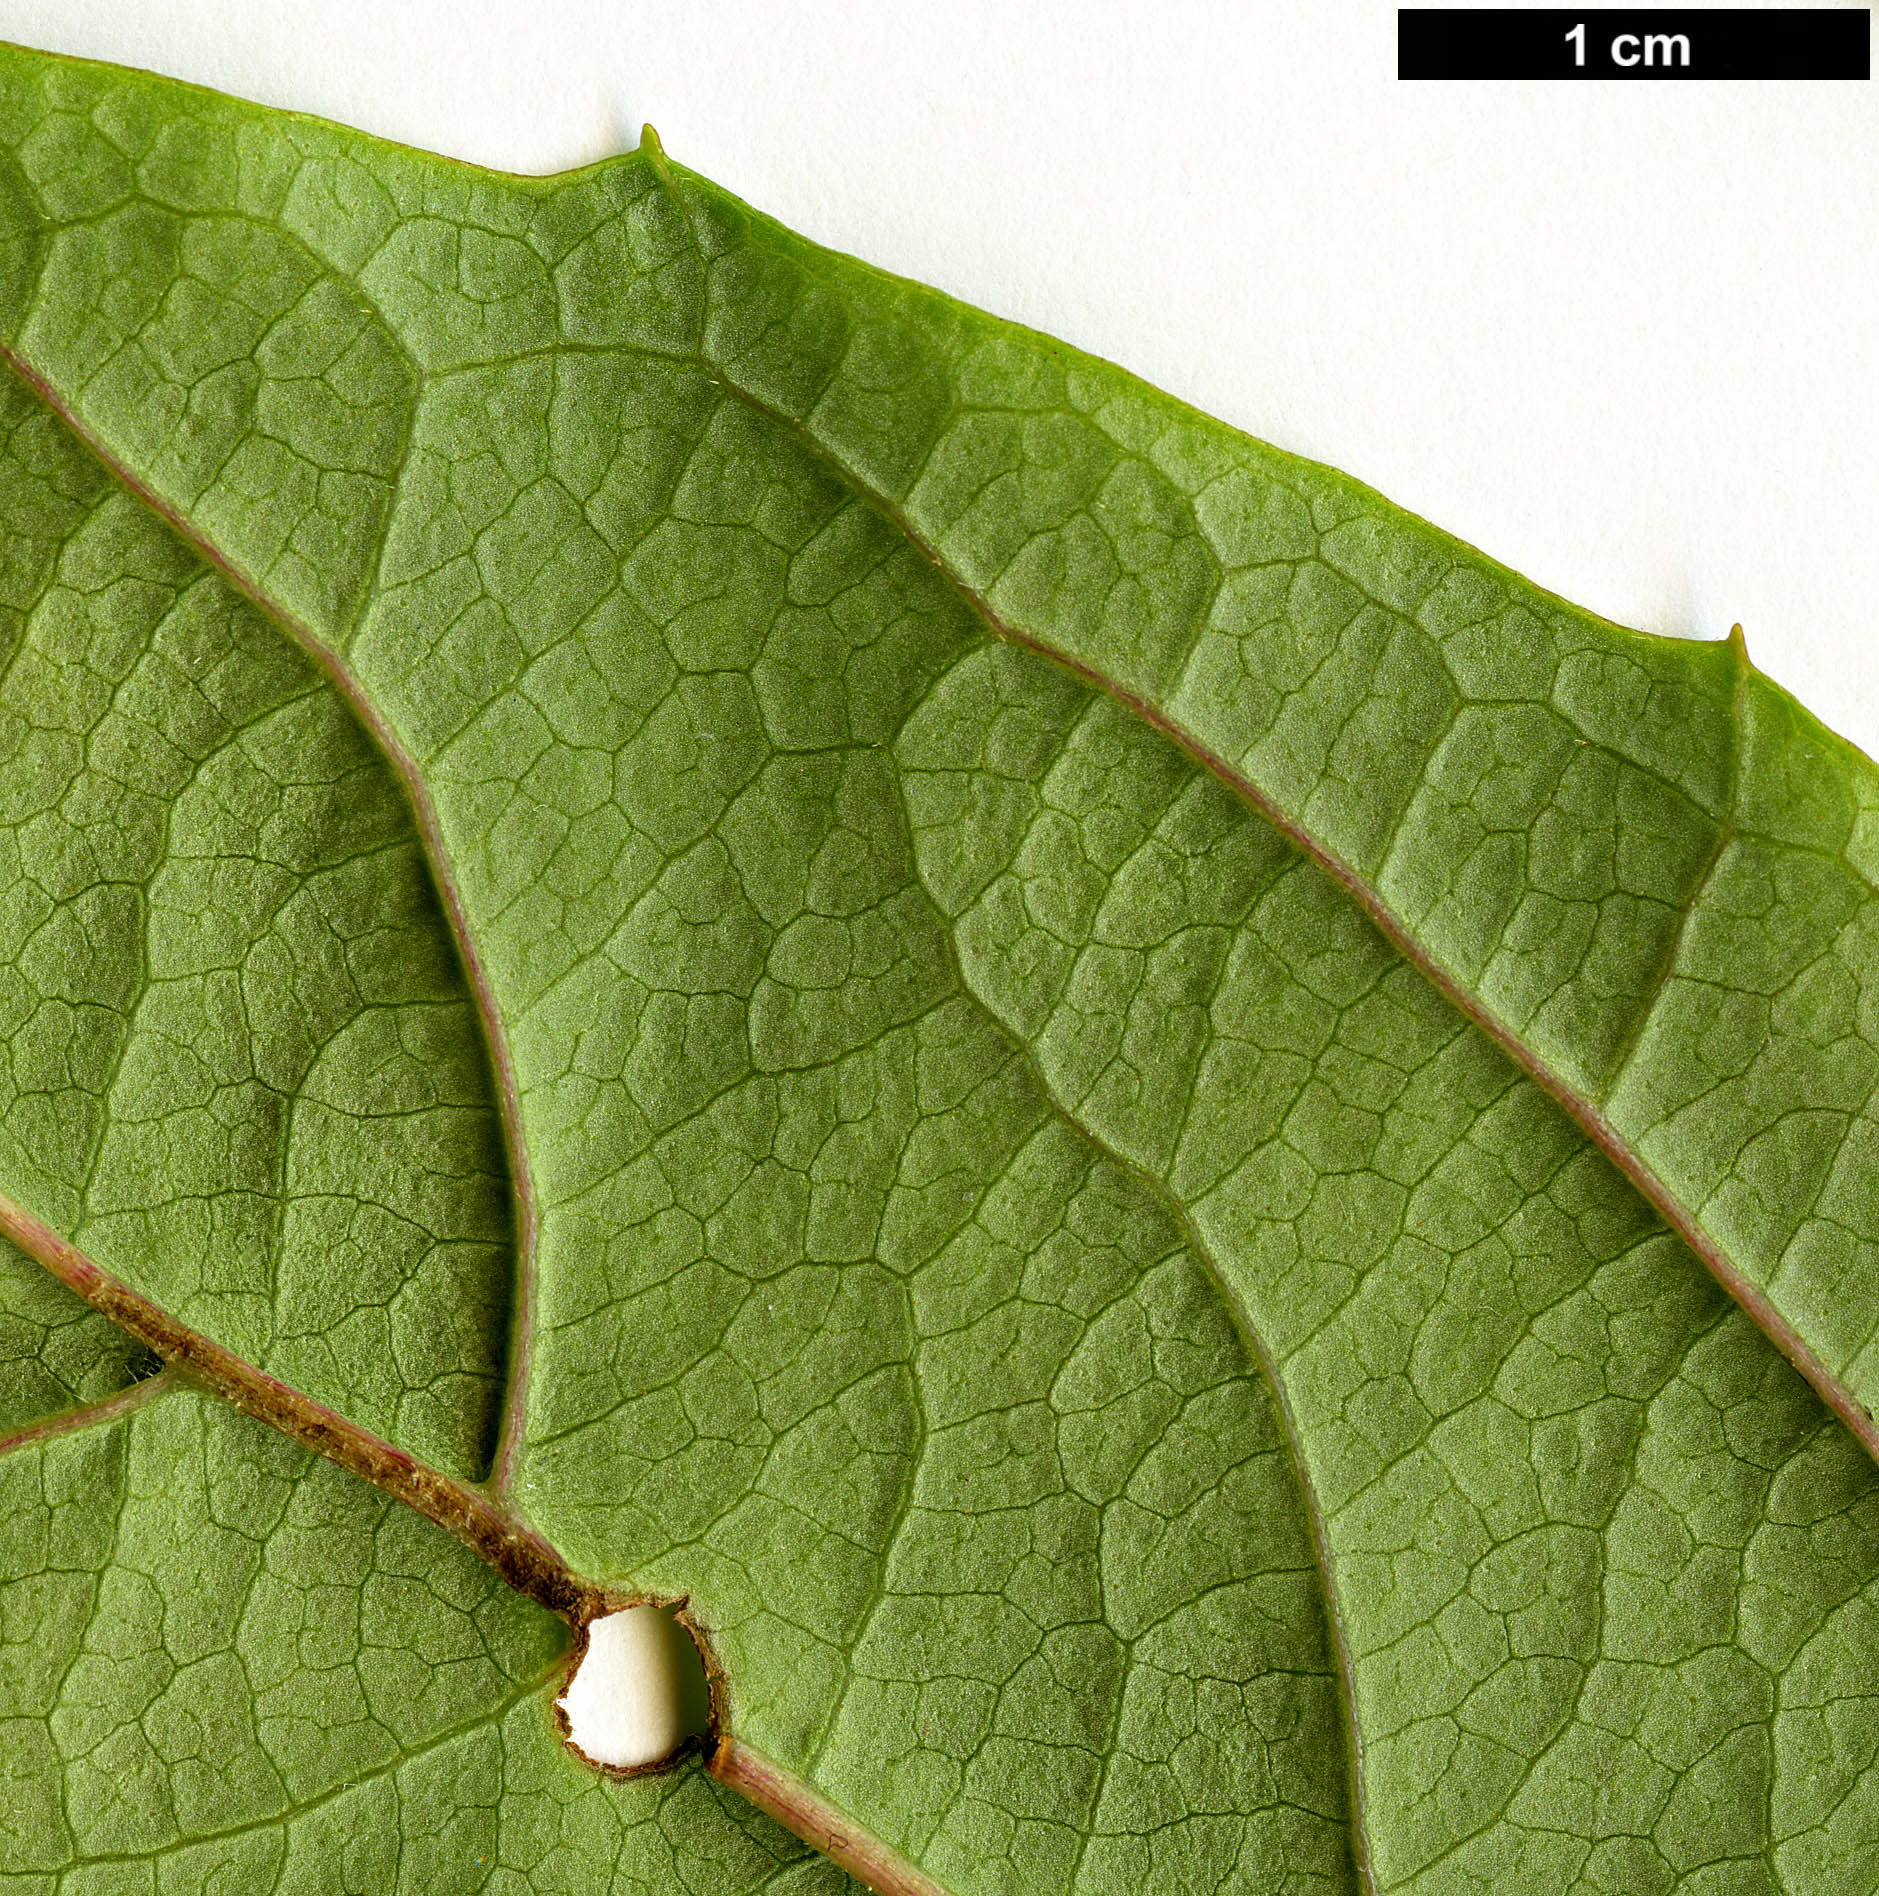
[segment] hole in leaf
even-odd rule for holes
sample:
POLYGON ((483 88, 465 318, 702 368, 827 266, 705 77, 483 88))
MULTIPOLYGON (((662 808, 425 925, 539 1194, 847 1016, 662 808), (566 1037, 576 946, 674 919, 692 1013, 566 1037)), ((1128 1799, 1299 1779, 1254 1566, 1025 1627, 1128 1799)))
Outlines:
POLYGON ((708 1732, 711 1720, 710 1692, 700 1647, 673 1607, 645 1601, 596 1616, 586 1624, 571 1674, 555 1705, 568 1744, 587 1761, 611 1772, 636 1773, 666 1765, 708 1732))

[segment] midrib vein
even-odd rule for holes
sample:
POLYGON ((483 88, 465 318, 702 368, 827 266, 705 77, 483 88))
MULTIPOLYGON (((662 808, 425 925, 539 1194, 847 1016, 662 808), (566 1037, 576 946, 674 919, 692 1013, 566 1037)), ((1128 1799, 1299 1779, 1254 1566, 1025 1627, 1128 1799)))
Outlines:
MULTIPOLYGON (((637 1602, 574 1574, 554 1549, 506 1504, 525 1415, 539 1223, 512 1054, 443 843, 441 823, 421 772, 335 648, 320 639, 126 466, 12 347, 0 341, 0 360, 119 485, 305 652, 346 701, 401 786, 461 964, 490 1060, 518 1224, 518 1252, 507 1385, 500 1432, 488 1484, 479 1486, 443 1474, 185 1326, 103 1269, 8 1196, 0 1193, 0 1232, 68 1288, 209 1393, 378 1488, 462 1542, 510 1586, 579 1629, 597 1614, 637 1602)), ((744 1748, 728 1728, 712 1732, 703 1758, 706 1771, 882 1896, 949 1896, 945 1890, 793 1775, 744 1748)))
MULTIPOLYGON (((578 1625, 601 1602, 600 1590, 572 1575, 552 1549, 501 1504, 521 1438, 531 1337, 539 1222, 513 1057, 444 846, 440 820, 420 770, 335 648, 297 620, 158 494, 143 484, 11 348, 0 347, 10 368, 122 486, 301 647, 340 691, 402 786, 460 960, 488 1053, 516 1208, 518 1253, 505 1401, 489 1490, 444 1476, 185 1327, 97 1267, 13 1202, 0 1198, 0 1229, 81 1297, 229 1403, 366 1479, 465 1542, 512 1586, 578 1625)), ((1129 711, 1222 783, 1338 885, 1439 993, 1554 1099, 1698 1258, 1874 1457, 1879 1459, 1879 1426, 1600 1111, 1436 958, 1357 870, 1167 712, 1091 665, 1010 623, 953 569, 898 505, 848 465, 806 424, 742 386, 700 347, 695 363, 724 392, 796 444, 882 520, 994 638, 1034 654, 1129 711)), ((1155 1192, 1221 1287, 1273 1394, 1306 1507, 1338 1666, 1352 1755, 1352 1802, 1361 1800, 1356 1731, 1348 1702, 1349 1665, 1334 1611, 1322 1520, 1304 1468, 1298 1428, 1266 1352, 1183 1209, 1157 1181, 1109 1150, 1063 1108, 1039 1080, 1041 1096, 1083 1137, 1155 1192)), ((1362 1875, 1371 1882, 1360 1826, 1354 1824, 1362 1875)), ((657 166, 682 207, 684 197, 662 159, 657 166)), ((932 1887, 909 1867, 907 1891, 932 1887)), ((734 1746, 727 1733, 717 1748, 727 1759, 734 1746)), ((789 1816, 755 1799, 793 1829, 789 1816)))
POLYGON ((515 1589, 577 1626, 606 1602, 601 1589, 575 1576, 543 1539, 484 1490, 442 1473, 264 1372, 207 1336, 176 1321, 157 1305, 110 1274, 10 1197, 0 1195, 0 1232, 60 1282, 176 1369, 235 1409, 256 1418, 398 1499, 469 1547, 515 1589))

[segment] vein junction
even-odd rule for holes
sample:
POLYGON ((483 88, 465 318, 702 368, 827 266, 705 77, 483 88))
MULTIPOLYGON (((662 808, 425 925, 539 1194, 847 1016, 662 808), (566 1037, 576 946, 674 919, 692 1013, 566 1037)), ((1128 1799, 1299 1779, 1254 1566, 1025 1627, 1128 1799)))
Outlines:
MULTIPOLYGON (((1817 1888, 1873 1828, 1870 1634, 1879 1498, 1860 1449, 1567 1117, 1269 825, 1076 667, 1163 711, 1380 892, 1439 961, 1603 1111, 1798 1323, 1864 1229, 1851 1202, 1872 1063, 1849 1043, 1818 1113, 1793 1114, 1794 1060, 1862 970, 1858 872, 1855 811, 1769 791, 1806 739, 1734 659, 1615 640, 1333 477, 1240 442, 1100 367, 809 250, 650 157, 543 184, 495 180, 200 99, 179 115, 120 74, 11 82, 38 250, 16 286, 15 352, 105 458, 268 608, 270 627, 82 459, 54 416, 10 395, 11 636, 19 890, 5 1185, 158 1304, 465 1483, 487 1467, 508 1377, 512 1500, 576 1572, 692 1600, 730 1674, 735 1737, 960 1896, 1139 1889, 1817 1888), (513 1067, 539 1230, 518 1310, 484 1030, 513 1067), (1764 898, 1809 877, 1812 935, 1764 898), (415 818, 373 739, 409 766, 415 818)), ((399 1794, 474 1734, 496 1849, 521 1862, 550 1776, 509 1775, 531 1622, 508 1598, 475 1690, 407 1764, 332 1755, 399 1794)), ((307 1736, 293 1711, 211 1795, 277 1836, 307 1736)), ((651 1823, 620 1791, 594 1819, 620 1888, 651 1823)), ((110 1836, 194 1837, 166 1737, 136 1770, 179 1814, 110 1836)), ((356 1647, 307 1637, 301 1663, 359 1683, 361 1743, 382 1744, 356 1647)), ((126 1440, 212 1411, 168 1397, 55 1451, 126 1440)), ((91 1727, 55 1719, 47 1773, 70 1810, 91 1727)), ((1817 1362, 1862 1387, 1866 1330, 1818 1339, 1817 1362)), ((366 1628, 378 1571, 354 1551, 348 1627, 366 1628)), ((39 1816, 49 1864, 95 1845, 39 1816)), ((797 1873, 781 1844, 738 1887, 797 1873)))

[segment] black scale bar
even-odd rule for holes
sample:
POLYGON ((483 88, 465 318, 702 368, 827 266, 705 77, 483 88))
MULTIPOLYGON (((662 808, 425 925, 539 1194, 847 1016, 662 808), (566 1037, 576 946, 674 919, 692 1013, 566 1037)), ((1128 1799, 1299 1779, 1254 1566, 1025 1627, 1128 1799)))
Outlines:
POLYGON ((1398 15, 1398 79, 1868 80, 1870 76, 1870 10, 1850 9, 1693 10, 1689 9, 1531 10, 1400 9, 1398 15))

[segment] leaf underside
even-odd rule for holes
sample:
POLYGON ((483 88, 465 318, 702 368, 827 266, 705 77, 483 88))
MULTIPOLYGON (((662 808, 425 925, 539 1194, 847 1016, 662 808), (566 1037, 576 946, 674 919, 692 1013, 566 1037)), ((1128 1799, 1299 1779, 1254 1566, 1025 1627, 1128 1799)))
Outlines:
POLYGON ((647 149, 559 179, 506 178, 139 74, 9 50, 0 73, 0 875, 0 1190, 22 1249, 0 1258, 0 1891, 837 1892, 847 1862, 888 1888, 955 1892, 1863 1892, 1879 1885, 1879 1483, 1867 1448, 1879 1368, 1878 774, 1724 644, 1651 639, 1578 613, 1344 478, 1232 433, 1099 362, 808 245, 647 149), (476 1556, 503 1523, 590 1595, 686 1597, 726 1679, 708 1770, 603 1781, 561 1749, 548 1718, 568 1629, 476 1556), (294 1443, 204 1393, 200 1352, 286 1386, 294 1443), (426 1519, 347 1470, 372 1437, 476 1516, 426 1519), (708 1775, 750 1787, 834 1854, 815 1856, 708 1775))

